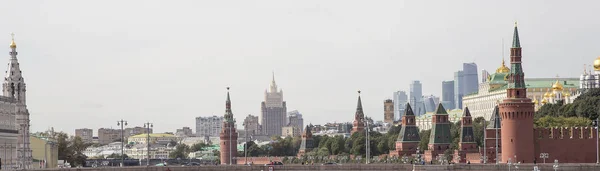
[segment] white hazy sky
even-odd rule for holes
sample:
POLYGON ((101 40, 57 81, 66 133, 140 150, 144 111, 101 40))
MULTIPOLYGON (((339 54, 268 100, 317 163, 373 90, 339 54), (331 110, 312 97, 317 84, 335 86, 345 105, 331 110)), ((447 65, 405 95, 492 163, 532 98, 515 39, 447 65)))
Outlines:
POLYGON ((15 32, 21 66, 28 88, 28 107, 31 113, 32 131, 41 131, 50 127, 71 133, 77 128, 115 127, 118 119, 128 120, 130 126, 142 125, 145 121, 153 122, 157 131, 171 131, 186 126, 194 128, 194 117, 224 114, 225 87, 230 86, 234 114, 239 125, 247 114, 259 115, 264 90, 268 87, 274 69, 277 83, 284 91, 289 110, 297 109, 304 114, 305 123, 316 123, 352 121, 356 105, 356 90, 362 90, 365 114, 379 120, 383 118, 383 100, 391 97, 394 90, 408 90, 411 80, 422 80, 424 94, 441 95, 441 81, 453 79, 453 72, 461 68, 463 62, 476 62, 480 69, 494 70, 500 65, 502 50, 508 55, 514 21, 518 21, 523 51, 524 70, 527 77, 578 77, 584 64, 590 64, 600 53, 599 1, 517 0, 491 1, 439 1, 401 0, 379 1, 320 0, 224 1, 160 1, 150 0, 128 1, 67 1, 5 1, 0 7, 0 39, 6 42, 4 61, 8 61, 8 47, 11 32, 15 32), (505 40, 506 48, 501 50, 501 39, 505 40))

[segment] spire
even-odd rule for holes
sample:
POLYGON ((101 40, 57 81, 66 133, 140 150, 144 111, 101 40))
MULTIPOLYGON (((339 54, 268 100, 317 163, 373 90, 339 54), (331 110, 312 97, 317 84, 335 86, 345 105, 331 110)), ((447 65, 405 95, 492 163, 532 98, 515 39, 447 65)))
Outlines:
POLYGON ((270 92, 277 92, 277 86, 275 80, 274 71, 272 71, 272 81, 270 85, 270 92))
POLYGON ((357 112, 360 110, 362 113, 362 104, 360 95, 361 91, 359 89, 358 93, 358 97, 357 108, 357 112))
POLYGON ((441 103, 439 103, 437 108, 436 109, 434 114, 436 115, 443 114, 447 115, 448 114, 446 110, 441 103))
POLYGON ((406 103, 405 112, 405 116, 414 115, 414 113, 409 103, 406 103))
POLYGON ((517 22, 515 20, 514 32, 513 39, 513 43, 512 47, 515 48, 519 48, 521 47, 520 44, 518 32, 517 26, 517 22))
POLYGON ((465 107, 465 109, 463 113, 463 117, 471 117, 470 111, 469 111, 468 107, 465 107))
POLYGON ((12 39, 10 44, 11 45, 9 45, 11 49, 15 49, 16 48, 16 44, 14 40, 14 35, 16 34, 12 33, 11 34, 12 39))
POLYGON ((233 114, 231 108, 231 102, 229 92, 230 87, 227 87, 227 96, 226 105, 226 109, 224 117, 227 123, 228 122, 233 122, 233 114))
POLYGON ((486 127, 489 129, 500 129, 501 127, 501 120, 499 116, 499 107, 496 105, 494 108, 494 110, 489 120, 490 120, 490 124, 486 127))

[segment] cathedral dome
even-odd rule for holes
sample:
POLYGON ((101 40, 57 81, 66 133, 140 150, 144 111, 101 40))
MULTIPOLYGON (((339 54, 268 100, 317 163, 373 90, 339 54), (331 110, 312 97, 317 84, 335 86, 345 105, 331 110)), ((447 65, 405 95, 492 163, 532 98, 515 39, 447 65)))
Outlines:
POLYGON ((545 98, 547 98, 551 96, 552 95, 548 92, 547 91, 544 95, 545 98))
POLYGON ((552 85, 552 89, 557 91, 561 91, 563 90, 563 86, 558 80, 552 85))
POLYGON ((10 44, 10 46, 9 44, 10 48, 16 48, 16 44, 14 40, 15 39, 13 39, 10 44))
POLYGON ((505 63, 503 59, 502 64, 498 69, 497 67, 496 73, 509 73, 510 71, 510 69, 509 68, 505 66, 505 63))
POLYGON ((593 66, 595 71, 600 71, 600 56, 595 60, 594 61, 593 66))

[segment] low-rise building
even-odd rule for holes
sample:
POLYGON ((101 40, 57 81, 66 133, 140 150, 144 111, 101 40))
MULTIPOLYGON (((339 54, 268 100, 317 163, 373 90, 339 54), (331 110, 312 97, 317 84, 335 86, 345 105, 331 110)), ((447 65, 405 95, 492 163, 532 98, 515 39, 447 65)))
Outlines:
POLYGON ((33 135, 31 135, 30 138, 32 153, 33 161, 33 168, 57 168, 58 156, 58 145, 56 140, 52 138, 33 135))
POLYGON ((149 140, 150 144, 157 144, 166 145, 170 143, 171 142, 178 142, 178 138, 174 135, 173 134, 159 133, 154 133, 150 134, 141 134, 132 136, 128 138, 128 144, 146 144, 149 140))
POLYGON ((294 126, 285 126, 287 127, 282 127, 282 137, 286 137, 288 136, 293 137, 300 136, 300 129, 298 127, 294 126))
POLYGON ((93 130, 91 129, 85 128, 81 128, 83 129, 76 129, 75 132, 75 136, 81 137, 82 141, 86 143, 92 143, 93 137, 93 130))

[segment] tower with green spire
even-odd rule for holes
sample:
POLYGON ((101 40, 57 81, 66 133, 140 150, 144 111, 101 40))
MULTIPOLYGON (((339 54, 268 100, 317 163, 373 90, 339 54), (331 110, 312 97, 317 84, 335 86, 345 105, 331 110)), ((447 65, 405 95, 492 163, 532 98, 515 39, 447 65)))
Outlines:
POLYGON ((220 158, 221 164, 237 164, 234 158, 237 154, 237 142, 238 134, 236 130, 235 123, 235 119, 233 118, 233 114, 231 108, 231 102, 229 92, 230 87, 227 87, 226 112, 225 111, 222 129, 220 133, 220 158))
POLYGON ((405 109, 405 113, 402 118, 402 127, 399 134, 395 144, 396 150, 394 155, 403 156, 409 156, 416 153, 417 148, 419 144, 420 140, 419 130, 416 125, 415 116, 413 111, 409 103, 407 103, 405 109))
POLYGON ((519 161, 528 163, 532 163, 535 157, 534 150, 533 118, 534 114, 534 103, 526 96, 527 92, 524 80, 524 74, 522 64, 522 58, 520 41, 517 26, 515 21, 513 40, 510 57, 511 69, 508 78, 507 96, 499 105, 499 114, 501 121, 501 140, 502 154, 501 162, 505 163, 510 160, 514 162, 519 161))
POLYGON ((357 132, 363 132, 365 127, 364 123, 365 121, 365 119, 363 111, 361 99, 360 95, 361 91, 359 89, 358 94, 358 99, 357 106, 355 114, 352 131, 351 130, 351 135, 357 132))
POLYGON ((480 161, 480 155, 478 151, 477 144, 475 141, 474 131, 473 127, 472 118, 467 106, 463 111, 463 116, 461 120, 460 137, 459 144, 459 148, 455 152, 455 156, 461 156, 454 159, 457 163, 465 163, 468 161, 474 161, 472 160, 480 161))
POLYGON ((432 125, 429 142, 427 151, 425 151, 425 158, 428 162, 436 158, 439 154, 444 154, 445 151, 450 149, 450 144, 452 143, 450 130, 451 124, 448 118, 448 114, 445 108, 440 103, 436 109, 434 115, 432 115, 432 122, 431 120, 432 125))

